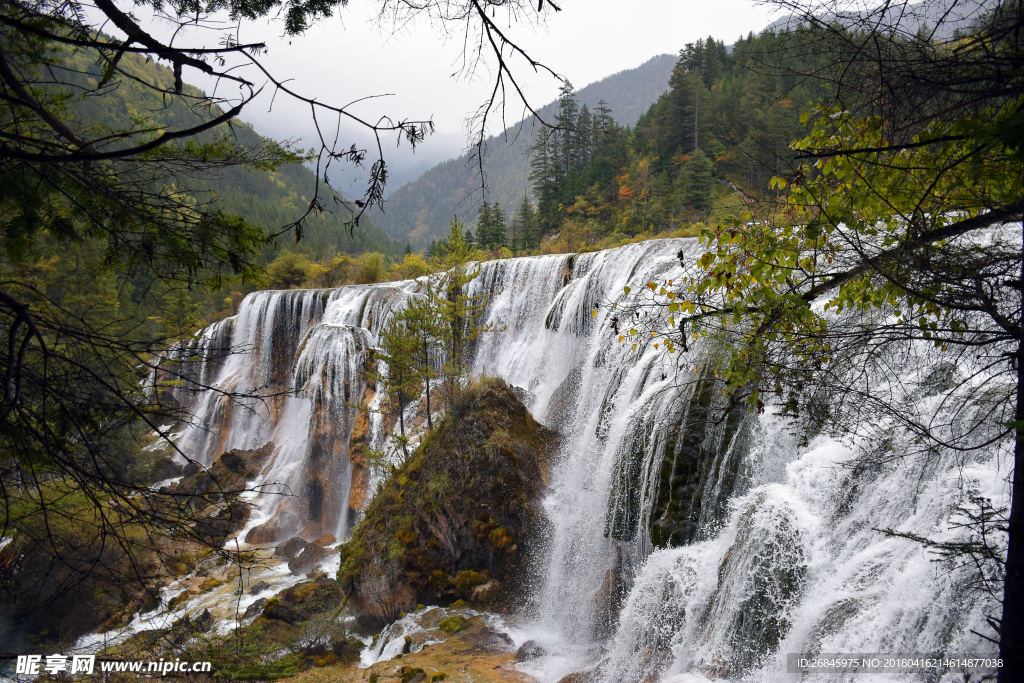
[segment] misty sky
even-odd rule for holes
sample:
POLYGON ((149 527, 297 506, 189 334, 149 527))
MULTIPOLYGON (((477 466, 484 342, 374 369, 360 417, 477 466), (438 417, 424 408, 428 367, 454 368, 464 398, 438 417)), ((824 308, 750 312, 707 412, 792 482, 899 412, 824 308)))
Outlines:
MULTIPOLYGON (((244 23, 240 37, 243 42, 266 41, 269 51, 262 61, 280 78, 291 78, 289 86, 304 94, 332 104, 345 104, 362 97, 392 93, 390 97, 374 99, 356 105, 352 111, 371 121, 385 115, 395 118, 433 119, 438 131, 413 158, 404 150, 389 150, 389 163, 407 179, 414 165, 421 171, 438 161, 458 155, 466 146, 465 119, 484 101, 493 82, 485 65, 472 79, 451 77, 462 61, 461 34, 445 36, 440 27, 424 22, 392 33, 373 19, 381 0, 350 0, 349 6, 297 38, 284 39, 280 22, 266 21, 244 23)), ((578 88, 616 72, 637 66, 659 53, 676 53, 688 42, 710 35, 730 43, 751 31, 758 32, 774 19, 766 6, 745 0, 560 0, 561 12, 551 14, 544 26, 508 25, 500 11, 497 16, 509 36, 535 57, 569 79, 578 88)), ((300 138, 306 147, 315 142, 308 106, 278 95, 271 111, 269 88, 258 102, 249 105, 241 116, 262 134, 277 138, 300 138)), ((550 77, 535 77, 525 62, 514 64, 532 104, 540 106, 556 98, 559 84, 550 77)), ((178 36, 175 45, 216 42, 216 33, 178 36)), ((341 137, 365 145, 369 140, 356 129, 342 127, 341 137)), ((522 104, 511 100, 505 118, 511 124, 523 116, 522 104)), ((210 91, 214 85, 186 68, 185 80, 210 91)), ((148 22, 153 33, 168 38, 170 27, 148 22)), ((488 131, 493 134, 503 130, 498 118, 488 131)), ((247 71, 249 77, 260 83, 259 73, 247 71)))

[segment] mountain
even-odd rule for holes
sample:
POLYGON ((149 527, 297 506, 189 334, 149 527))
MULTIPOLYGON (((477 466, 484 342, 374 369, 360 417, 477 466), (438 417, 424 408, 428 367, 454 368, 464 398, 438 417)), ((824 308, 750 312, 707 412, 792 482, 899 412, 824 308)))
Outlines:
MULTIPOLYGON (((967 30, 974 26, 986 13, 993 10, 1000 3, 996 0, 928 0, 909 4, 896 3, 891 6, 877 6, 869 10, 834 12, 822 12, 819 16, 823 24, 837 22, 851 29, 862 29, 867 25, 879 24, 885 26, 896 26, 903 35, 911 35, 923 30, 939 39, 952 38, 957 30, 967 30)), ((807 23, 796 15, 784 15, 770 24, 765 30, 778 33, 792 30, 807 23)))
MULTIPOLYGON (((205 174, 201 179, 179 178, 182 190, 203 198, 213 197, 219 209, 242 218, 273 233, 295 221, 304 213, 316 188, 316 174, 301 164, 281 165, 275 172, 261 172, 232 167, 205 174)), ((159 128, 178 129, 196 125, 198 119, 211 114, 191 110, 177 97, 165 103, 159 93, 143 84, 158 84, 169 88, 174 82, 173 71, 131 53, 123 55, 120 65, 132 78, 126 78, 102 97, 72 99, 70 103, 76 116, 88 125, 108 130, 130 129, 139 120, 149 120, 159 128)), ((365 215, 352 233, 345 224, 353 215, 346 207, 335 204, 321 187, 321 200, 328 210, 321 214, 309 216, 305 224, 302 242, 291 247, 318 257, 328 251, 355 253, 377 251, 397 255, 404 245, 393 241, 365 215)), ((67 67, 62 78, 69 85, 87 85, 88 81, 103 78, 100 69, 80 53, 69 53, 63 58, 67 67)), ((259 145, 263 138, 249 126, 235 119, 229 129, 225 124, 202 134, 196 139, 210 141, 230 132, 240 145, 251 148, 259 145)), ((186 94, 201 98, 203 92, 186 84, 186 94)), ((274 247, 267 247, 265 258, 274 258, 274 247)))
MULTIPOLYGON (((386 201, 385 212, 373 211, 372 220, 392 238, 420 249, 446 233, 452 216, 458 214, 469 225, 475 223, 479 182, 466 154, 433 167, 417 179, 396 189, 386 201)), ((577 91, 577 99, 592 110, 602 98, 611 109, 616 122, 632 127, 640 117, 668 88, 668 80, 677 57, 663 53, 638 67, 614 74, 577 91)), ((500 203, 511 212, 529 191, 529 148, 539 127, 527 121, 488 139, 485 169, 489 200, 500 203)), ((538 113, 546 120, 552 120, 559 105, 556 100, 539 109, 538 113)))

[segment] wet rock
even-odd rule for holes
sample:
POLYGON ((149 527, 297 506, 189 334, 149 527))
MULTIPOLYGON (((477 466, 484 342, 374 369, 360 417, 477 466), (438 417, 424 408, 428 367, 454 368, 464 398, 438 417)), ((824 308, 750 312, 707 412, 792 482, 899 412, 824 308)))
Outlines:
POLYGON ((190 477, 196 475, 201 469, 199 464, 193 461, 185 465, 182 471, 182 475, 186 477, 190 477))
POLYGON ((312 543, 318 546, 322 547, 334 544, 337 539, 333 534, 329 533, 325 533, 315 539, 312 543))
POLYGON ((271 520, 250 530, 244 539, 246 544, 259 545, 269 543, 273 543, 279 536, 280 528, 276 520, 271 520))
POLYGON ((275 548, 274 555, 278 557, 283 557, 290 560, 294 558, 304 551, 309 544, 303 539, 299 537, 294 537, 275 548))
POLYGON ((589 672, 575 672, 567 675, 560 679, 559 679, 558 683, 591 683, 594 679, 589 672))
POLYGON ((491 580, 473 589, 471 596, 471 601, 475 604, 483 605, 497 601, 501 594, 501 586, 495 581, 491 580))
POLYGON ((425 683, 428 679, 426 672, 421 668, 405 667, 401 667, 398 672, 401 677, 401 683, 425 683))
POLYGON ((525 406, 530 407, 536 399, 536 395, 527 389, 517 386, 512 386, 511 389, 525 406))
POLYGON ((310 543, 303 552, 289 561, 288 566, 292 574, 302 574, 307 572, 325 560, 338 553, 337 549, 327 549, 310 543))
POLYGON ((251 512, 250 505, 240 500, 236 500, 221 508, 214 515, 200 518, 196 524, 196 531, 213 545, 224 541, 229 535, 238 530, 246 523, 251 512))
POLYGON ((157 482, 178 477, 183 475, 184 466, 174 461, 170 456, 162 456, 154 463, 151 477, 154 482, 157 482))
POLYGON ((484 626, 477 632, 466 639, 487 650, 498 651, 508 651, 514 648, 514 642, 511 637, 488 626, 484 626))
POLYGON ((230 470, 236 472, 244 471, 245 463, 244 457, 236 451, 231 451, 233 452, 224 453, 220 458, 221 463, 230 470))
POLYGON ((209 609, 205 609, 201 615, 193 620, 192 621, 192 628, 197 632, 207 632, 213 625, 213 617, 209 609))
POLYGON ((281 621, 288 624, 292 624, 296 623, 301 619, 295 607, 291 602, 277 598, 272 598, 265 603, 262 614, 263 618, 273 620, 281 621))
POLYGON ((248 607, 243 614, 243 619, 248 619, 254 617, 260 613, 263 609, 268 600, 267 598, 260 598, 248 607))
POLYGON ((264 591, 270 588, 270 584, 264 581, 260 581, 250 589, 250 594, 254 595, 264 591))
POLYGON ((527 640, 517 651, 515 657, 517 662, 531 661, 543 657, 547 655, 547 651, 534 640, 527 640))

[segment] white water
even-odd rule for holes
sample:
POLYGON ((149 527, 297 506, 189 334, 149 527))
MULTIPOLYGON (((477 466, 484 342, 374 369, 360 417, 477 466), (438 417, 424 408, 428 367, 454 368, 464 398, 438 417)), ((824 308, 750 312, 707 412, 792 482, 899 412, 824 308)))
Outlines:
MULTIPOLYGON (((495 375, 528 391, 528 406, 536 419, 559 430, 563 438, 544 505, 552 532, 515 641, 534 637, 552 654, 521 668, 545 683, 596 664, 604 681, 736 679, 776 680, 785 675, 786 653, 993 652, 993 646, 970 632, 990 633, 983 616, 997 607, 966 588, 967 574, 932 562, 932 556, 911 540, 888 539, 874 529, 886 527, 939 539, 952 538, 949 515, 969 487, 991 498, 997 507, 1007 505, 1007 454, 994 446, 959 460, 951 456, 915 458, 856 474, 842 465, 856 455, 852 447, 821 436, 802 448, 773 411, 710 428, 695 441, 709 454, 688 538, 680 547, 656 549, 647 530, 658 499, 660 472, 673 429, 688 417, 700 360, 714 350, 701 344, 681 359, 646 347, 639 356, 617 341, 611 325, 630 314, 605 304, 622 299, 623 286, 639 292, 646 283, 680 276, 679 249, 689 261, 699 251, 695 240, 660 240, 577 257, 547 256, 484 263, 471 289, 497 293, 488 317, 498 330, 483 337, 473 372, 495 375)), ((354 413, 344 402, 362 397, 358 370, 389 312, 418 291, 416 281, 321 292, 265 292, 247 296, 237 316, 208 330, 197 345, 227 344, 250 353, 201 366, 203 380, 233 392, 293 386, 298 393, 263 404, 230 407, 208 391, 193 404, 197 419, 179 443, 186 453, 204 463, 228 448, 254 448, 272 440, 276 447, 263 481, 285 483, 297 498, 263 495, 251 527, 274 517, 287 535, 333 528, 340 539, 350 526, 347 441, 354 413), (311 519, 306 490, 311 477, 323 482, 329 494, 320 520, 311 519), (326 425, 343 447, 313 454, 326 425)), ((891 680, 893 676, 861 674, 858 681, 891 680)), ((921 396, 922 411, 939 399, 921 396)))

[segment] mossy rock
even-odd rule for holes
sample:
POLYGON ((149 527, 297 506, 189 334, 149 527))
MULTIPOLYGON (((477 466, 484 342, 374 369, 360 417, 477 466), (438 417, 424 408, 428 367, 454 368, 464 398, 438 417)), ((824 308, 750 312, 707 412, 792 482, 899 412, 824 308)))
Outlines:
POLYGON ((421 668, 403 667, 401 674, 401 679, 402 683, 410 683, 418 679, 421 680, 426 680, 427 676, 426 671, 421 668))
POLYGON ((205 593, 226 584, 224 580, 213 577, 209 577, 199 586, 199 592, 205 593))
POLYGON ((459 599, 452 603, 448 606, 452 608, 471 607, 470 603, 463 599, 459 599))
POLYGON ((440 620, 439 626, 442 630, 450 635, 454 634, 469 627, 471 622, 461 616, 456 615, 440 620))
POLYGON ((351 540, 342 547, 338 577, 349 606, 366 629, 378 627, 421 604, 447 604, 472 598, 473 590, 493 579, 502 586, 502 596, 514 596, 527 578, 523 571, 530 553, 529 540, 538 537, 543 518, 539 500, 549 460, 557 435, 534 420, 513 390, 500 379, 487 379, 462 391, 443 422, 430 432, 402 467, 395 471, 367 508, 363 521, 354 529, 351 540), (363 594, 363 583, 378 579, 382 572, 391 576, 393 613, 385 614, 376 606, 380 601, 363 594))
POLYGON ((448 674, 444 672, 438 671, 433 674, 430 678, 431 683, 435 683, 438 681, 446 680, 448 678, 448 674))
POLYGON ((489 580, 486 574, 481 573, 470 570, 466 570, 458 573, 453 583, 460 592, 465 593, 471 592, 474 587, 485 584, 489 580))

